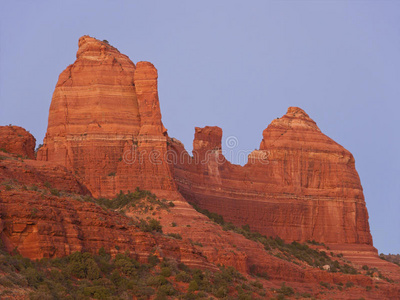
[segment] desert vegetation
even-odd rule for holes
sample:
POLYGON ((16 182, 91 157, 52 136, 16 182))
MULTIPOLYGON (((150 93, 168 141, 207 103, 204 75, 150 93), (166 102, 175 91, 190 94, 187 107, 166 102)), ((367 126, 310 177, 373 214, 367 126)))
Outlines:
POLYGON ((224 298, 230 295, 236 295, 230 299, 262 299, 265 294, 262 283, 255 281, 249 281, 232 267, 221 267, 219 271, 215 272, 192 269, 181 263, 171 260, 160 260, 156 255, 150 255, 145 263, 141 263, 127 253, 120 253, 113 257, 102 248, 96 254, 76 252, 63 258, 45 259, 33 261, 23 257, 15 252, 13 256, 4 251, 0 250, 0 284, 3 288, 0 297, 13 297, 18 289, 24 289, 32 300, 57 299, 132 299, 133 295, 140 299, 148 299, 153 296, 157 299, 201 299, 213 297, 224 298))
MULTIPOLYGON (((327 248, 325 245, 310 240, 309 243, 299 243, 297 242, 287 243, 279 237, 267 237, 259 233, 251 231, 249 226, 245 225, 241 227, 236 226, 229 222, 225 222, 222 216, 204 209, 202 209, 192 203, 192 205, 195 209, 209 218, 216 223, 222 226, 224 230, 229 230, 242 235, 248 239, 262 244, 267 252, 277 257, 291 262, 298 263, 299 261, 307 264, 310 266, 320 268, 322 269, 324 265, 329 265, 329 272, 341 272, 345 274, 358 274, 358 271, 350 265, 337 260, 332 260, 333 256, 329 256, 325 251, 322 251, 311 248, 308 244, 315 245, 322 245, 327 248)), ((257 274, 261 277, 266 277, 262 274, 257 274)))

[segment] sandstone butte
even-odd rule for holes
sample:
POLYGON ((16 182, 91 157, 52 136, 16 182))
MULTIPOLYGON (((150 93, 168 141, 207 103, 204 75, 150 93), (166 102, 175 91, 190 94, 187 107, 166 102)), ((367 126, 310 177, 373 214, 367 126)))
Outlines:
POLYGON ((84 35, 79 41, 79 48, 76 61, 61 73, 54 92, 49 113, 48 127, 43 147, 38 152, 37 160, 54 162, 69 168, 86 185, 94 196, 103 196, 112 197, 121 190, 132 190, 137 186, 145 189, 176 190, 170 166, 157 157, 153 158, 159 163, 151 163, 150 153, 164 153, 167 149, 167 133, 162 123, 157 88, 157 71, 151 63, 141 61, 135 65, 127 56, 120 53, 116 48, 84 35))
MULTIPOLYGON (((119 251, 127 251, 142 261, 154 250, 159 257, 171 257, 192 267, 216 269, 218 264, 233 266, 243 273, 249 273, 251 266, 259 272, 268 272, 272 281, 264 281, 265 286, 276 287, 277 282, 288 281, 296 283, 296 288, 307 290, 323 281, 333 283, 351 281, 363 287, 372 285, 375 279, 361 275, 345 275, 294 264, 266 253, 262 245, 231 231, 226 231, 192 208, 188 201, 204 209, 223 215, 224 219, 240 226, 247 224, 253 230, 269 236, 279 236, 286 241, 301 241, 314 240, 328 245, 333 253, 341 253, 359 269, 365 264, 379 268, 382 273, 398 282, 400 278, 400 267, 379 259, 372 242, 363 192, 351 153, 322 133, 313 120, 301 108, 291 107, 283 117, 275 120, 264 130, 260 148, 251 153, 245 166, 233 165, 223 157, 221 144, 222 130, 217 127, 196 128, 192 158, 179 141, 169 137, 162 123, 157 88, 157 71, 151 63, 139 62, 135 65, 131 60, 109 44, 87 36, 80 37, 76 61, 60 74, 50 106, 48 127, 43 147, 37 152, 37 160, 20 158, 33 158, 35 139, 20 127, 0 127, 1 148, 18 156, 3 152, 0 161, 0 180, 15 186, 10 190, 0 186, 0 237, 8 251, 15 249, 28 258, 54 257, 68 255, 75 251, 97 252, 102 246, 114 255, 119 251), (104 210, 93 203, 80 201, 79 197, 90 195, 97 197, 112 197, 120 191, 132 191, 137 187, 149 190, 175 203, 175 207, 157 214, 165 233, 179 233, 184 238, 180 241, 172 240, 161 234, 143 233, 129 221, 138 214, 130 208, 126 217, 111 211, 104 210), (61 196, 52 195, 47 191, 52 187, 64 192, 61 196), (38 190, 23 187, 35 185, 38 190), (165 155, 168 149, 173 159, 165 155)), ((366 293, 364 288, 361 295, 367 295, 369 299, 400 298, 400 289, 395 285, 384 282, 381 289, 366 293)), ((354 298, 361 292, 355 291, 354 298)), ((346 291, 348 297, 353 292, 346 291)))
POLYGON ((181 143, 171 143, 172 147, 186 160, 178 159, 174 169, 176 181, 180 191, 185 198, 201 207, 224 216, 226 220, 239 225, 249 224, 251 229, 269 236, 279 236, 289 240, 301 241, 314 240, 325 243, 333 243, 373 245, 368 222, 368 215, 360 182, 351 153, 322 133, 312 119, 300 108, 290 107, 284 116, 275 120, 264 130, 260 148, 251 153, 245 166, 233 165, 222 156, 221 149, 222 130, 217 127, 196 128, 195 137, 193 144, 193 159, 187 155, 181 143))

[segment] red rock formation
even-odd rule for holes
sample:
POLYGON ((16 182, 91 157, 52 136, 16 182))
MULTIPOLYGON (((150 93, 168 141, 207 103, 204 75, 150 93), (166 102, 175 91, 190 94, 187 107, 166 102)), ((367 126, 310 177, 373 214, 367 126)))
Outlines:
MULTIPOLYGON (((267 272, 271 281, 263 281, 264 286, 277 288, 284 280, 298 291, 310 292, 314 295, 318 293, 321 281, 332 284, 352 282, 359 286, 359 290, 346 291, 346 295, 355 295, 366 296, 365 287, 372 286, 378 281, 362 275, 348 275, 327 272, 304 265, 297 265, 271 255, 265 251, 262 244, 248 240, 236 233, 224 230, 196 211, 175 191, 160 191, 160 196, 174 201, 175 206, 166 210, 154 210, 143 214, 133 209, 127 211, 127 217, 112 211, 106 210, 92 203, 79 200, 87 191, 66 168, 53 163, 28 160, 18 160, 6 154, 0 162, 0 182, 7 182, 12 188, 0 184, 0 238, 8 251, 18 250, 22 255, 33 259, 45 257, 54 257, 67 255, 75 251, 83 251, 96 252, 102 247, 113 254, 127 251, 141 261, 145 261, 149 254, 153 252, 160 257, 167 257, 195 268, 217 269, 217 265, 233 266, 244 274, 250 272, 250 267, 257 272, 267 272), (144 218, 148 216, 158 219, 163 224, 163 233, 179 233, 183 240, 177 240, 158 233, 154 234, 141 232, 132 222, 129 216, 144 218), (62 192, 62 196, 54 196, 49 193, 49 186, 62 192), (33 188, 34 184, 39 190, 33 188)), ((380 282, 379 290, 375 289, 368 294, 369 299, 380 299, 399 295, 400 290, 385 282, 380 282)), ((392 264, 391 278, 397 278, 400 269, 392 264)), ((381 260, 369 256, 368 264, 381 260)), ((343 297, 336 289, 332 296, 343 297)), ((385 270, 387 266, 379 265, 379 271, 385 270)), ((344 252, 345 256, 350 252, 344 252)))
MULTIPOLYGON (((102 247, 113 254, 127 251, 142 262, 155 250, 155 254, 182 262, 191 267, 217 270, 216 264, 233 266, 245 274, 253 264, 259 272, 267 272, 272 280, 264 282, 265 286, 277 287, 283 279, 296 289, 307 291, 313 285, 318 287, 320 281, 335 283, 351 281, 364 288, 372 284, 372 279, 362 276, 335 274, 316 269, 300 267, 266 253, 261 244, 246 239, 240 235, 225 231, 202 215, 198 213, 183 199, 174 199, 176 206, 167 210, 157 211, 157 215, 149 215, 162 221, 164 233, 178 233, 182 235, 183 240, 176 240, 160 234, 143 233, 132 225, 130 218, 101 208, 93 203, 78 201, 79 193, 84 192, 72 175, 64 168, 50 163, 26 160, 18 161, 10 156, 0 162, 0 179, 16 182, 9 191, 0 185, 0 238, 8 251, 18 250, 22 255, 34 259, 38 258, 63 256, 76 251, 96 252, 102 247), (72 194, 59 197, 50 195, 46 189, 45 180, 55 187, 63 191, 67 190, 72 194), (30 187, 34 182, 40 191, 35 191, 30 187), (176 226, 171 226, 171 222, 176 222, 176 226), (21 187, 27 185, 27 190, 21 187)), ((379 297, 387 294, 387 286, 380 286, 379 297)), ((172 192, 165 191, 163 196, 170 199, 177 195, 172 192)))
POLYGON ((18 160, 11 155, 4 155, 0 161, 0 182, 10 186, 23 186, 24 190, 29 189, 47 189, 52 188, 69 193, 85 195, 91 195, 87 188, 78 181, 75 176, 64 167, 60 165, 52 163, 26 159, 27 160, 18 160))
MULTIPOLYGON (((77 60, 60 75, 50 107, 48 128, 43 148, 38 153, 38 160, 53 162, 65 167, 96 196, 113 196, 119 191, 133 190, 136 186, 156 192, 159 196, 175 201, 177 207, 159 217, 165 228, 170 222, 190 223, 191 227, 179 226, 169 228, 170 232, 182 234, 183 241, 166 241, 161 237, 139 237, 136 229, 127 229, 111 214, 102 215, 93 207, 66 198, 56 215, 69 216, 67 205, 82 212, 74 219, 62 222, 66 236, 73 236, 71 223, 85 233, 82 239, 57 241, 52 228, 39 237, 29 234, 32 238, 31 244, 52 242, 60 255, 67 254, 61 249, 72 243, 76 249, 98 249, 101 245, 110 250, 115 243, 122 249, 146 253, 156 245, 163 255, 175 257, 192 266, 214 268, 216 264, 231 265, 245 273, 254 264, 259 272, 266 271, 277 280, 289 279, 295 281, 309 282, 354 280, 315 270, 303 269, 266 254, 261 245, 247 240, 236 234, 223 231, 193 210, 177 192, 177 186, 184 197, 202 207, 223 215, 225 219, 239 225, 249 224, 252 229, 267 235, 279 236, 287 240, 305 241, 309 239, 335 244, 337 252, 349 245, 353 254, 360 249, 376 259, 368 224, 368 216, 359 179, 354 166, 354 159, 348 151, 321 133, 314 121, 300 108, 290 108, 285 116, 272 122, 264 132, 260 148, 249 155, 249 162, 244 166, 233 165, 225 159, 221 146, 222 130, 217 127, 196 128, 193 157, 189 156, 180 142, 169 138, 162 123, 157 88, 157 71, 151 63, 140 62, 135 66, 128 58, 106 43, 85 36, 80 39, 77 60), (100 218, 106 220, 104 224, 86 220, 100 218), (194 247, 189 241, 196 241, 205 247, 194 247)), ((18 215, 22 224, 28 224, 27 215, 16 213, 11 206, 12 196, 7 194, 6 206, 9 223, 18 215)), ((24 250, 22 234, 9 228, 3 232, 11 245, 20 245, 24 250)), ((51 198, 40 209, 55 209, 51 198)), ((42 220, 54 226, 52 214, 45 214, 50 217, 42 220)), ((356 279, 363 285, 372 283, 363 279, 356 279)), ((37 231, 23 228, 23 232, 33 233, 37 231)), ((49 249, 46 255, 53 255, 49 249)))
MULTIPOLYGON (((96 252, 102 247, 114 254, 127 251, 142 261, 154 250, 156 255, 175 259, 192 267, 216 270, 218 265, 233 266, 241 272, 267 272, 271 280, 262 282, 268 287, 278 287, 282 281, 288 281, 300 291, 311 291, 317 296, 321 281, 335 284, 350 281, 360 286, 355 290, 337 291, 323 290, 322 297, 344 299, 365 296, 371 299, 400 298, 400 290, 397 285, 384 282, 369 292, 364 288, 376 285, 379 279, 358 275, 346 275, 319 270, 302 263, 298 265, 267 253, 261 243, 251 241, 236 233, 224 230, 193 209, 182 196, 204 208, 223 215, 225 219, 239 225, 249 224, 252 229, 268 235, 279 236, 287 240, 304 241, 310 239, 328 243, 333 252, 342 253, 360 268, 364 264, 378 267, 385 275, 400 281, 399 267, 378 259, 369 231, 368 216, 360 183, 352 154, 323 134, 305 112, 298 108, 290 108, 285 116, 272 122, 264 132, 260 148, 249 155, 249 162, 243 167, 229 163, 224 157, 221 146, 222 130, 217 127, 196 128, 191 158, 180 142, 169 138, 162 123, 157 90, 157 71, 151 63, 140 62, 135 65, 115 48, 104 42, 85 36, 80 39, 77 60, 61 74, 54 93, 50 109, 48 129, 43 147, 38 154, 39 161, 15 159, 14 155, 2 154, 0 163, 0 237, 9 253, 16 248, 23 256, 34 258, 64 256, 76 251, 96 252), (82 201, 81 195, 113 196, 119 191, 133 190, 136 186, 156 192, 159 197, 174 201, 175 206, 166 210, 148 212, 140 217, 155 217, 162 223, 164 232, 181 234, 182 241, 157 233, 143 233, 135 226, 130 217, 137 218, 139 211, 130 208, 125 216, 104 209, 92 203, 82 201), (52 195, 50 188, 63 191, 61 196, 52 195), (177 185, 182 194, 177 193, 177 185)), ((7 151, 29 156, 33 153, 32 139, 23 132, 21 142, 16 143, 20 131, 10 133, 0 128, 1 142, 9 138, 4 144, 7 151)))
POLYGON ((35 148, 36 140, 30 133, 23 128, 18 126, 0 126, 0 149, 7 151, 7 152, 19 155, 33 159, 36 157, 34 152, 35 148))
MULTIPOLYGON (((311 239, 327 243, 347 243, 372 244, 368 223, 368 217, 359 179, 354 167, 354 159, 348 151, 321 133, 317 126, 304 111, 298 108, 289 108, 288 113, 280 119, 274 120, 263 133, 264 138, 259 149, 250 154, 248 164, 243 167, 230 164, 223 156, 221 150, 222 130, 216 127, 196 128, 193 162, 182 146, 171 139, 172 148, 179 158, 175 165, 174 177, 184 197, 210 210, 224 215, 225 219, 240 225, 249 224, 252 229, 268 235, 279 236, 285 239, 303 241, 311 239)), ((76 62, 61 74, 54 93, 49 115, 49 123, 44 145, 38 155, 38 159, 55 162, 65 166, 79 177, 94 196, 113 196, 119 191, 133 190, 137 186, 155 191, 176 189, 172 173, 173 165, 166 163, 167 143, 167 133, 162 123, 157 90, 157 71, 151 63, 139 62, 136 67, 127 56, 120 54, 114 47, 87 36, 80 39, 76 62)))
POLYGON ((166 131, 162 124, 157 91, 157 71, 151 63, 139 62, 136 67, 127 56, 122 54, 115 48, 106 43, 84 35, 79 41, 79 48, 76 61, 61 73, 55 90, 50 108, 48 128, 44 143, 38 154, 38 160, 51 161, 65 166, 76 174, 95 196, 104 196, 111 197, 121 190, 132 190, 139 186, 146 189, 171 189, 175 188, 169 166, 165 163, 161 154, 166 151, 166 131))
POLYGON ((81 195, 89 194, 87 189, 78 182, 73 174, 64 167, 53 163, 28 160, 18 160, 6 154, 0 162, 0 197, 0 238, 7 251, 11 252, 15 249, 24 256, 33 259, 39 259, 45 257, 59 257, 71 254, 76 251, 86 251, 95 253, 102 247, 113 254, 127 251, 142 261, 146 261, 147 257, 155 251, 161 257, 175 258, 178 262, 183 261, 189 266, 196 267, 200 266, 217 269, 211 264, 188 242, 172 240, 160 234, 155 234, 142 232, 133 224, 131 219, 113 211, 104 209, 94 203, 82 201, 81 195), (54 191, 60 192, 59 197, 54 191))
POLYGON ((127 56, 120 54, 114 47, 84 35, 80 40, 76 61, 61 74, 54 93, 49 115, 49 123, 44 145, 37 155, 39 160, 51 161, 65 166, 80 178, 94 196, 112 196, 121 190, 133 190, 136 186, 155 191, 176 190, 174 177, 184 198, 210 210, 224 215, 225 219, 240 225, 249 224, 252 229, 268 235, 279 236, 287 240, 305 241, 309 239, 327 243, 352 243, 372 245, 367 212, 358 175, 355 170, 353 157, 349 152, 323 134, 305 112, 298 108, 290 108, 285 116, 272 122, 264 132, 260 149, 249 154, 249 163, 243 167, 230 164, 222 154, 221 147, 222 130, 216 127, 196 128, 193 162, 182 145, 171 139, 171 148, 175 154, 175 168, 166 162, 168 136, 162 123, 157 90, 157 71, 151 63, 139 62, 136 67, 127 56))
POLYGON ((368 221, 368 215, 359 178, 355 168, 354 158, 348 151, 321 132, 313 120, 302 109, 291 107, 282 118, 274 120, 263 133, 263 139, 259 149, 250 153, 248 163, 244 166, 233 165, 224 158, 221 151, 221 129, 217 127, 196 128, 194 147, 194 159, 189 158, 181 144, 171 140, 171 148, 184 158, 175 165, 175 177, 180 191, 185 198, 201 207, 223 215, 225 219, 238 225, 248 224, 254 230, 269 236, 278 236, 289 241, 299 241, 314 240, 326 243, 372 244, 368 221), (195 159, 198 154, 201 159, 195 159))
MULTIPOLYGON (((203 215, 197 212, 185 201, 181 199, 174 199, 175 207, 168 210, 157 211, 155 215, 151 211, 147 215, 159 219, 163 227, 163 232, 181 235, 183 241, 190 241, 198 252, 212 265, 218 264, 228 266, 233 266, 244 274, 253 272, 258 273, 266 273, 269 277, 269 281, 262 281, 265 287, 277 288, 283 281, 287 282, 299 292, 308 292, 315 296, 318 295, 318 291, 321 287, 320 282, 324 282, 333 285, 350 282, 354 283, 358 288, 341 292, 334 288, 331 293, 323 288, 322 298, 345 299, 358 299, 363 296, 368 299, 396 298, 400 293, 400 288, 378 279, 362 275, 352 275, 328 272, 302 264, 298 265, 272 255, 266 252, 262 244, 249 240, 238 234, 231 231, 225 231, 203 215), (375 288, 369 292, 366 292, 365 286, 370 287, 379 282, 379 289, 375 288)), ((386 276, 399 281, 400 267, 384 262, 378 266, 380 271, 386 276)), ((362 245, 359 249, 368 256, 368 265, 382 261, 370 251, 370 246, 362 245)), ((134 217, 138 216, 138 212, 131 208, 126 214, 134 217)), ((170 192, 166 192, 162 196, 169 200, 174 197, 170 192)), ((346 262, 334 256, 332 260, 338 260, 342 263, 346 262)), ((355 248, 351 244, 349 248, 355 254, 355 248)), ((344 252, 346 259, 350 257, 348 252, 344 252)), ((362 264, 357 267, 361 270, 362 264)), ((321 246, 322 250, 328 250, 321 246)), ((146 216, 141 214, 142 218, 146 216)))

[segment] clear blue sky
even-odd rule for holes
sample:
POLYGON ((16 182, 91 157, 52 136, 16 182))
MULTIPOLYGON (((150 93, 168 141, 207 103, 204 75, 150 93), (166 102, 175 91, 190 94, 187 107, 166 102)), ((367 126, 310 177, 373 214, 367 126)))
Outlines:
POLYGON ((49 105, 59 73, 75 60, 78 38, 86 34, 102 39, 106 39, 135 62, 145 60, 153 62, 159 71, 159 91, 164 125, 168 128, 170 136, 179 138, 190 151, 195 126, 217 125, 223 128, 224 138, 235 135, 239 141, 238 149, 251 150, 259 147, 263 130, 275 118, 284 114, 288 106, 300 106, 317 122, 322 131, 353 153, 364 190, 374 242, 379 252, 400 253, 400 158, 399 119, 400 105, 400 1, 148 1, 27 1, 1 0, 0 8, 0 124, 13 124, 22 126, 34 134, 38 143, 42 142, 46 130, 49 105))

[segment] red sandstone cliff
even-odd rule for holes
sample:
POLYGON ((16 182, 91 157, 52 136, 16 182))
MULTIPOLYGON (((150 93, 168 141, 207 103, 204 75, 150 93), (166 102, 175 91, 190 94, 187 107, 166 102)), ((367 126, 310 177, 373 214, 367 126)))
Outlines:
MULTIPOLYGON (((63 256, 75 251, 97 251, 101 246, 113 253, 126 250, 140 259, 144 259, 155 250, 158 256, 172 258, 193 267, 216 269, 218 264, 233 266, 246 274, 252 265, 260 272, 267 272, 272 280, 263 283, 273 288, 278 281, 292 281, 301 291, 318 290, 320 281, 335 283, 351 281, 362 287, 363 291, 346 291, 345 295, 366 295, 365 286, 370 286, 378 281, 362 275, 346 275, 327 272, 304 265, 298 265, 271 255, 265 251, 261 243, 251 241, 238 234, 224 230, 193 209, 184 199, 223 215, 225 219, 239 225, 249 224, 252 229, 268 235, 277 235, 289 241, 314 239, 328 244, 335 253, 341 252, 360 269, 362 265, 377 266, 386 275, 396 280, 400 278, 400 271, 395 265, 379 260, 373 247, 362 189, 352 154, 323 134, 305 112, 298 108, 290 108, 285 116, 272 122, 264 132, 260 148, 249 155, 249 162, 244 167, 229 163, 223 155, 221 146, 222 130, 217 127, 196 128, 192 159, 180 142, 169 138, 162 123, 157 90, 157 71, 151 63, 140 62, 135 65, 115 48, 88 36, 80 38, 77 60, 60 75, 50 107, 48 128, 43 148, 38 152, 38 161, 15 159, 13 155, 2 154, 0 163, 0 201, 0 237, 9 252, 16 249, 25 256, 32 258, 63 256), (90 194, 111 197, 121 190, 134 190, 136 186, 155 191, 159 197, 174 201, 176 207, 158 212, 148 212, 148 216, 159 218, 165 233, 182 234, 182 240, 176 240, 161 234, 142 233, 131 221, 138 216, 138 212, 131 208, 125 216, 105 210, 94 204, 81 201, 80 195, 90 194), (51 188, 63 191, 61 196, 51 195, 51 188), (171 156, 165 157, 168 149, 171 156)), ((18 142, 19 134, 4 134, 0 135, 12 137, 3 145, 7 151, 29 156, 33 151, 32 142, 18 142)), ((393 285, 384 282, 379 288, 367 293, 369 298, 398 297, 400 290, 393 285)), ((334 292, 328 296, 343 298, 343 294, 334 292)), ((31 141, 30 137, 22 134, 24 141, 31 141)))
POLYGON ((348 151, 323 134, 305 112, 298 108, 290 108, 285 116, 272 122, 264 132, 260 149, 249 154, 249 161, 245 166, 233 165, 224 158, 221 149, 222 130, 216 127, 196 128, 193 160, 186 152, 181 144, 173 139, 169 139, 162 122, 157 89, 157 71, 151 63, 140 62, 135 65, 115 48, 85 35, 79 41, 77 60, 61 74, 54 93, 50 109, 48 128, 44 143, 38 154, 38 160, 50 161, 64 166, 75 174, 94 196, 112 197, 119 191, 133 190, 136 186, 155 191, 176 191, 176 184, 184 197, 202 207, 221 214, 229 221, 240 225, 249 224, 252 229, 267 235, 279 236, 287 240, 305 241, 314 239, 324 243, 372 244, 366 207, 359 178, 354 165, 354 159, 348 151), (176 159, 169 160, 167 155, 167 143, 172 154, 176 159))
POLYGON ((102 247, 113 254, 127 252, 142 261, 146 261, 147 257, 155 251, 161 257, 168 257, 184 262, 189 266, 196 267, 201 266, 215 269, 216 267, 208 262, 190 243, 172 240, 160 234, 147 233, 140 230, 130 218, 111 210, 107 210, 94 203, 83 201, 83 196, 90 196, 89 191, 65 167, 49 162, 43 162, 32 160, 19 160, 11 155, 3 154, 0 160, 0 212, 0 239, 5 248, 9 252, 16 250, 25 257, 33 259, 60 257, 71 254, 76 251, 85 251, 95 253, 102 247))
POLYGON ((0 149, 7 152, 19 155, 33 159, 35 158, 34 150, 35 150, 36 139, 27 131, 23 128, 18 126, 0 126, 0 149))
POLYGON ((234 165, 227 161, 221 151, 222 130, 217 127, 196 128, 195 137, 193 144, 193 159, 186 155, 182 144, 172 140, 171 147, 185 161, 177 160, 175 167, 175 177, 180 191, 185 198, 201 207, 220 214, 227 220, 239 225, 248 224, 254 230, 267 235, 278 236, 286 240, 306 241, 311 240, 328 243, 348 243, 373 245, 369 229, 368 215, 359 178, 355 168, 354 158, 347 150, 323 134, 305 112, 299 108, 291 107, 283 117, 275 120, 264 131, 260 149, 252 152, 249 156, 249 162, 244 166, 234 165))
POLYGON ((151 63, 141 61, 136 65, 125 55, 106 43, 84 35, 79 41, 79 47, 76 61, 61 73, 54 92, 50 108, 48 128, 43 146, 38 153, 38 160, 51 161, 65 166, 79 177, 95 196, 113 197, 119 191, 133 190, 138 186, 147 189, 157 189, 170 190, 176 188, 169 167, 159 153, 166 152, 166 131, 162 124, 157 89, 157 71, 151 63))

